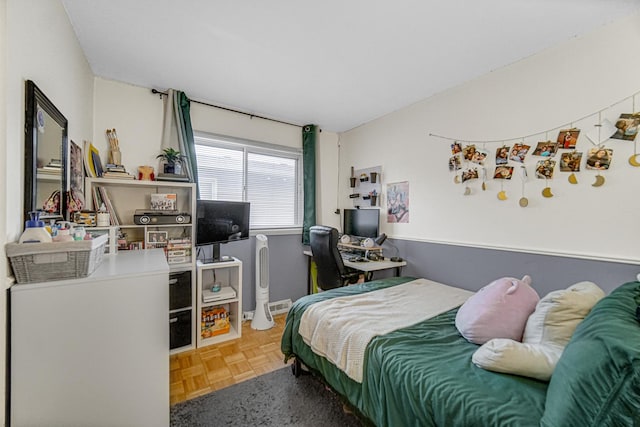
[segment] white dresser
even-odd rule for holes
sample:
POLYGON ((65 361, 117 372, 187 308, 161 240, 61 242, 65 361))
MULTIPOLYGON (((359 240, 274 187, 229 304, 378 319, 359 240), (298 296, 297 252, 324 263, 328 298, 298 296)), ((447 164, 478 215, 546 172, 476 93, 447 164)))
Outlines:
POLYGON ((88 278, 31 284, 15 285, 11 288, 10 307, 10 422, 15 426, 169 426, 169 304, 168 265, 162 249, 125 252, 106 256, 96 271, 88 278))

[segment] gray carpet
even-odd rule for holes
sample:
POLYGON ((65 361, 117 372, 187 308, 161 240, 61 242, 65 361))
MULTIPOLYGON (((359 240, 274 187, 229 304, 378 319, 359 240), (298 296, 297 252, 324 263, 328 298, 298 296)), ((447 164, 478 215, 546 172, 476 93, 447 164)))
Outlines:
POLYGON ((289 366, 258 377, 194 399, 174 405, 170 412, 171 427, 219 426, 294 426, 298 427, 313 426, 363 426, 355 415, 343 412, 343 404, 339 397, 316 378, 309 374, 295 378, 289 366))

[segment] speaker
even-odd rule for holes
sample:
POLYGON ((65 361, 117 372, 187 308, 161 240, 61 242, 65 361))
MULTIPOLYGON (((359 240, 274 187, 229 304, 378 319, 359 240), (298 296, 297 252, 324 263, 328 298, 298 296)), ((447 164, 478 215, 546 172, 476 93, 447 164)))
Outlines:
POLYGON ((374 246, 375 245, 375 241, 374 240, 370 238, 366 238, 363 242, 362 245, 363 247, 370 248, 374 246))
POLYGON ((134 216, 134 223, 139 225, 158 224, 186 224, 190 223, 191 219, 190 215, 185 213, 175 214, 158 214, 150 212, 143 213, 136 213, 134 216))
POLYGON ((349 235, 342 235, 340 239, 341 243, 345 244, 349 244, 351 241, 351 239, 349 235))

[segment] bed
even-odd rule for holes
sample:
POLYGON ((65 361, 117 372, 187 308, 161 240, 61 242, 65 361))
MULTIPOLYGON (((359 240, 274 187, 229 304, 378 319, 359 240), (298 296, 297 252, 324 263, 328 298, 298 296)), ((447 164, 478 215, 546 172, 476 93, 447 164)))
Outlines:
POLYGON ((303 297, 294 304, 287 317, 281 345, 286 360, 294 358, 293 371, 297 374, 301 363, 314 374, 318 375, 364 417, 377 426, 567 426, 640 425, 640 324, 635 315, 640 301, 640 283, 634 282, 623 285, 599 302, 576 330, 565 350, 550 381, 546 382, 515 375, 495 373, 476 367, 470 357, 479 348, 462 337, 454 325, 457 308, 450 309, 429 319, 371 339, 365 349, 361 381, 355 380, 326 357, 316 354, 299 333, 301 321, 305 312, 318 303, 338 297, 363 296, 370 292, 406 284, 417 279, 409 277, 397 277, 350 286, 303 297))

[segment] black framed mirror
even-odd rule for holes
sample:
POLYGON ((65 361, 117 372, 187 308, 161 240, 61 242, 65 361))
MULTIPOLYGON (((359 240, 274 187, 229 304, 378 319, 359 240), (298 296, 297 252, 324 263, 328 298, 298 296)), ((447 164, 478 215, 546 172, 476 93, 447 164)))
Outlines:
POLYGON ((41 219, 68 219, 67 210, 67 195, 68 187, 67 176, 68 122, 64 116, 36 85, 32 80, 26 80, 25 93, 25 183, 24 206, 24 219, 28 220, 30 211, 42 210, 41 219))

